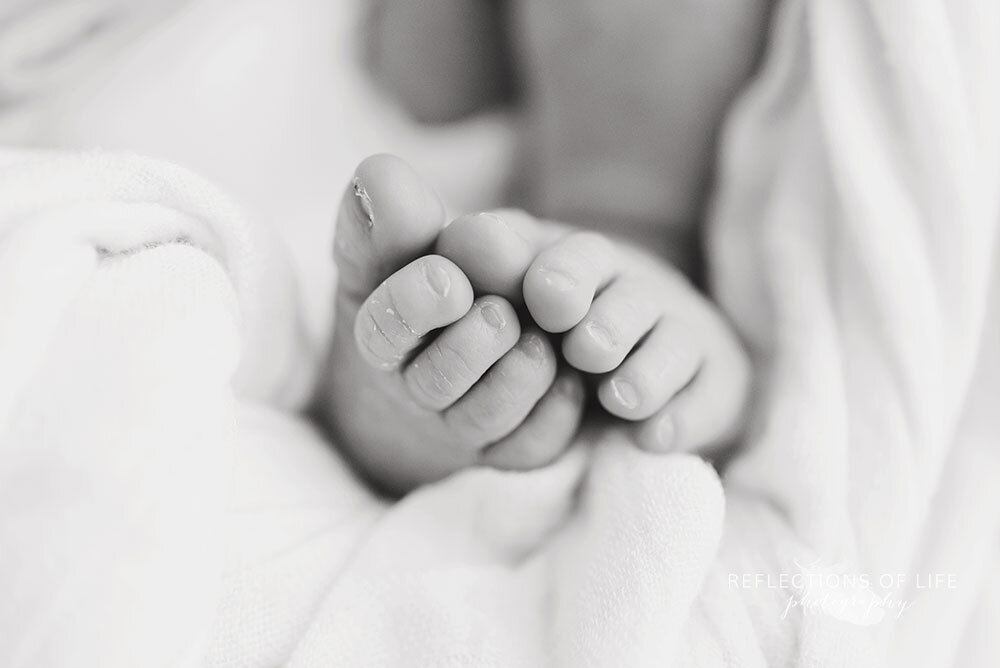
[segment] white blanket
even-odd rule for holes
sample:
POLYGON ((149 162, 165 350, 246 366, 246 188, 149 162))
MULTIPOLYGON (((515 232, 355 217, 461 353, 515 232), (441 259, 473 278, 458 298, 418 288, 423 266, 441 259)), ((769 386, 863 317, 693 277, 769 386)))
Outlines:
POLYGON ((224 198, 192 174, 162 163, 118 155, 13 156, 0 173, 0 651, 3 665, 427 666, 996 665, 989 631, 997 618, 996 550, 1000 516, 997 398, 1000 393, 995 252, 1000 181, 999 82, 989 74, 1000 47, 1000 6, 966 1, 789 0, 779 8, 764 73, 735 109, 725 139, 710 251, 717 295, 752 346, 761 389, 751 432, 721 486, 714 470, 694 457, 642 455, 615 433, 590 434, 556 466, 526 475, 469 470, 390 505, 366 492, 317 434, 295 414, 309 381, 294 294, 278 250, 224 198))

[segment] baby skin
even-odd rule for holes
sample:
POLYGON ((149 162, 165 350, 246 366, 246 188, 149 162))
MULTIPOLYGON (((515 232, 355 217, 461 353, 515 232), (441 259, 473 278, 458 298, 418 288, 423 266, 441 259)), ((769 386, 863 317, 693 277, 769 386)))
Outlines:
POLYGON ((338 213, 335 253, 339 273, 334 334, 319 406, 339 443, 374 485, 397 494, 474 464, 527 470, 551 463, 571 444, 583 419, 591 420, 595 411, 585 410, 588 387, 596 386, 596 398, 607 414, 627 425, 638 447, 660 452, 702 449, 726 442, 740 427, 750 371, 740 343, 715 308, 662 259, 601 234, 537 220, 523 212, 503 210, 460 217, 446 227, 441 201, 403 160, 382 154, 362 161, 345 193, 338 213))

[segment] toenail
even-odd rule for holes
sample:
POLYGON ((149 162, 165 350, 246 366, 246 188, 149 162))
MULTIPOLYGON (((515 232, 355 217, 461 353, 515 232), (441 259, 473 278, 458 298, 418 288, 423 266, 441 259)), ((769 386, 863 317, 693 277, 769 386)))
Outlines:
POLYGON ((545 354, 545 348, 540 337, 531 333, 523 338, 520 345, 521 348, 529 358, 540 360, 544 358, 545 354))
POLYGON ((595 322, 591 321, 585 325, 585 330, 594 342, 607 351, 614 349, 614 340, 607 328, 595 322))
POLYGON ((447 296, 450 290, 451 282, 448 272, 444 268, 429 262, 424 264, 423 271, 428 284, 435 294, 443 298, 447 296))
POLYGON ((500 216, 494 213, 490 212, 481 212, 475 215, 478 217, 492 221, 500 225, 506 229, 510 229, 505 220, 500 216))
POLYGON ((540 268, 539 272, 546 284, 550 287, 558 291, 563 292, 568 291, 576 287, 577 282, 572 276, 556 270, 545 268, 540 268))
POLYGON ((658 447, 665 451, 670 449, 674 442, 676 434, 676 428, 673 419, 668 415, 663 415, 659 420, 655 428, 655 433, 658 447))
POLYGON ((498 307, 491 303, 486 303, 481 305, 481 309, 482 317, 488 325, 494 329, 499 330, 503 328, 506 324, 506 320, 498 307))
POLYGON ((366 189, 358 176, 353 179, 353 189, 355 197, 359 200, 360 206, 367 219, 369 228, 374 227, 374 213, 372 200, 366 189))
POLYGON ((518 239, 526 244, 533 245, 518 226, 512 227, 505 216, 491 211, 486 211, 475 214, 477 218, 484 219, 498 225, 518 239))
POLYGON ((639 404, 639 396, 634 386, 629 382, 623 379, 617 378, 610 381, 610 387, 613 395, 624 408, 629 409, 635 409, 639 404))

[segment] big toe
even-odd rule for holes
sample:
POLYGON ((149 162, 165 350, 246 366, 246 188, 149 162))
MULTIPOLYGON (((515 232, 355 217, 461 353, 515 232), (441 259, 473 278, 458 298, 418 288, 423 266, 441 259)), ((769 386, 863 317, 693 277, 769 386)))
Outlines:
POLYGON ((436 252, 454 262, 465 273, 477 294, 491 294, 501 296, 516 304, 522 302, 522 281, 533 260, 560 232, 553 227, 544 225, 528 214, 518 210, 502 209, 462 216, 449 224, 441 233, 437 241, 436 252))
POLYGON ((430 250, 444 223, 444 207, 436 194, 407 162, 393 155, 379 154, 368 157, 361 162, 346 189, 337 215, 334 255, 338 270, 338 289, 341 295, 349 297, 352 302, 359 303, 377 286, 393 272, 430 250))

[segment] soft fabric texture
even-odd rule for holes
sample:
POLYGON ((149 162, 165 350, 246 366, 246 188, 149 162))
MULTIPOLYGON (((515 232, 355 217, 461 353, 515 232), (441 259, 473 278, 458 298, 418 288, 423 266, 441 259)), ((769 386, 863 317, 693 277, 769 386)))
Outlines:
POLYGON ((776 623, 765 591, 746 596, 754 634, 769 664, 876 665, 966 665, 963 650, 983 639, 964 636, 977 601, 996 608, 985 584, 992 570, 1000 523, 1000 496, 993 482, 1000 469, 995 405, 1000 391, 996 243, 1000 154, 1000 80, 987 73, 999 55, 1000 7, 987 2, 914 2, 786 2, 779 7, 765 70, 732 113, 726 136, 709 253, 717 297, 751 345, 762 390, 745 450, 727 472, 727 527, 720 556, 731 571, 797 572, 800 565, 870 574, 876 586, 883 575, 906 574, 893 597, 911 605, 898 619, 891 608, 876 626, 853 626, 812 614, 797 624, 776 623), (918 574, 955 574, 954 589, 918 590, 918 574))
POLYGON ((751 345, 761 388, 750 433, 721 484, 714 470, 693 456, 645 456, 614 432, 587 434, 565 458, 549 469, 523 474, 470 469, 391 504, 371 496, 309 424, 295 415, 311 379, 294 290, 279 249, 224 197, 189 172, 162 163, 118 154, 9 155, 0 175, 0 494, 0 650, 3 665, 424 666, 995 665, 997 538, 1000 527, 997 316, 998 82, 989 74, 1000 47, 1000 7, 971 1, 837 2, 790 0, 779 7, 764 72, 735 109, 726 133, 710 246, 716 294, 751 345), (744 576, 827 572, 871 575, 873 586, 776 588, 744 576), (903 613, 870 604, 883 574, 910 576, 893 596, 910 604, 903 613), (862 604, 784 612, 790 601, 819 596, 862 604), (918 589, 917 574, 955 574, 955 588, 918 589))

